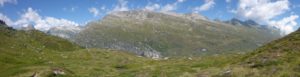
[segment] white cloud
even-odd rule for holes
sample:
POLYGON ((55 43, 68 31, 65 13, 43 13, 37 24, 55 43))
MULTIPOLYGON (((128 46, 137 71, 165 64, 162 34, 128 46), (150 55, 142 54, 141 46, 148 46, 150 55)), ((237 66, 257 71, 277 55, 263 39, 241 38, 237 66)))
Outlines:
POLYGON ((35 27, 37 29, 43 31, 48 31, 50 28, 60 26, 66 26, 73 27, 71 26, 76 26, 80 25, 76 23, 75 22, 64 19, 60 19, 52 17, 45 17, 45 19, 41 20, 36 22, 35 27))
POLYGON ((18 2, 15 0, 0 0, 0 5, 1 7, 4 6, 5 3, 11 3, 16 4, 18 2))
POLYGON ((197 13, 201 11, 205 11, 210 9, 210 8, 214 7, 215 3, 214 0, 205 0, 205 3, 202 5, 198 7, 195 7, 193 10, 193 12, 197 13))
POLYGON ((226 0, 227 3, 230 3, 232 1, 230 0, 226 0))
POLYGON ((171 4, 169 4, 165 5, 164 7, 162 7, 161 11, 164 12, 166 12, 176 10, 177 7, 175 5, 171 4))
POLYGON ((296 18, 297 19, 300 17, 297 15, 292 15, 288 17, 286 17, 278 21, 273 21, 275 20, 269 21, 269 23, 270 25, 275 27, 281 30, 282 31, 281 34, 286 35, 284 34, 288 34, 294 31, 295 29, 293 28, 297 26, 296 18))
POLYGON ((0 14, 0 19, 4 21, 8 26, 9 24, 9 26, 13 24, 13 23, 10 18, 9 18, 5 15, 1 13, 0 14))
POLYGON ((177 0, 177 1, 171 4, 167 4, 161 8, 162 13, 163 12, 167 12, 175 10, 179 7, 177 7, 178 4, 183 2, 187 0, 177 0))
POLYGON ((273 2, 270 0, 240 0, 239 5, 237 10, 237 14, 242 17, 248 19, 250 19, 258 21, 268 21, 273 18, 284 13, 289 10, 289 4, 288 0, 280 0, 273 2))
POLYGON ((180 3, 186 1, 184 0, 178 0, 176 1, 180 3))
POLYGON ((26 12, 25 13, 21 15, 21 18, 17 20, 17 21, 13 23, 13 26, 17 28, 26 27, 29 25, 35 25, 34 28, 42 31, 48 31, 50 28, 58 26, 76 26, 80 25, 76 23, 75 22, 64 19, 60 19, 52 17, 43 17, 39 15, 37 11, 32 9, 33 8, 28 8, 26 12))
POLYGON ((102 6, 101 9, 102 10, 106 10, 106 6, 102 6))
POLYGON ((95 17, 99 15, 99 10, 97 8, 93 7, 92 7, 88 9, 90 13, 92 13, 94 16, 95 17))
POLYGON ((71 7, 71 11, 74 12, 76 8, 77 7, 71 7))
POLYGON ((127 5, 128 2, 123 0, 118 0, 118 2, 117 6, 115 6, 113 10, 112 11, 112 12, 117 11, 128 11, 129 9, 127 5))
POLYGON ((18 28, 22 27, 26 27, 27 25, 34 24, 36 22, 41 20, 41 16, 36 12, 38 11, 31 9, 33 8, 28 8, 26 12, 20 16, 22 17, 14 23, 14 26, 18 28))
POLYGON ((61 8, 64 10, 62 11, 67 11, 72 12, 77 11, 75 10, 79 7, 73 6, 71 7, 67 7, 61 8))
POLYGON ((288 17, 284 17, 284 18, 278 21, 274 20, 274 18, 286 13, 290 10, 290 4, 288 0, 275 0, 277 1, 271 0, 240 0, 239 3, 238 8, 237 8, 235 13, 240 17, 246 19, 250 19, 260 23, 264 23, 268 25, 279 29, 282 33, 283 34, 288 34, 294 31, 294 28, 297 24, 296 20, 298 17, 298 15, 292 15, 288 17))
POLYGON ((155 11, 155 10, 159 10, 160 9, 160 5, 158 4, 147 4, 149 5, 145 6, 144 10, 155 11))

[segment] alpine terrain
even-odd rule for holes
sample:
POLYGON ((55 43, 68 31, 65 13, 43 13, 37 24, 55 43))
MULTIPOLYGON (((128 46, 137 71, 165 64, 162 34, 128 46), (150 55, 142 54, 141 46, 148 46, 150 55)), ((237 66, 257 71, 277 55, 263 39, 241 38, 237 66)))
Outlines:
POLYGON ((140 10, 136 10, 132 11, 127 11, 115 12, 110 14, 106 16, 101 20, 88 23, 86 27, 76 35, 75 42, 84 47, 91 48, 106 48, 122 50, 132 52, 144 56, 149 57, 172 56, 192 56, 212 54, 218 54, 231 52, 235 52, 244 51, 242 52, 250 51, 266 43, 273 39, 279 38, 280 36, 279 32, 275 29, 265 27, 258 24, 253 21, 249 24, 248 21, 243 22, 238 20, 239 22, 232 20, 227 23, 213 21, 206 19, 206 17, 196 14, 185 14, 167 13, 155 12, 140 10))

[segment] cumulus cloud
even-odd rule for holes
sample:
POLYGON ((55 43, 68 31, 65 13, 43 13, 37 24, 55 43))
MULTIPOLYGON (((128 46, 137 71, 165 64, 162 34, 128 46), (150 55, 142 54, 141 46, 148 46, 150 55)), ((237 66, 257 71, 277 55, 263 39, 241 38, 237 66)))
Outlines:
POLYGON ((106 6, 102 6, 101 9, 102 10, 106 10, 106 6))
POLYGON ((16 4, 18 2, 15 0, 0 0, 0 5, 1 7, 4 6, 5 3, 11 3, 16 4))
POLYGON ((296 26, 297 26, 296 18, 297 19, 300 17, 297 15, 292 15, 288 17, 286 17, 278 21, 273 20, 269 21, 269 24, 281 30, 283 35, 286 34, 288 34, 294 31, 296 26))
POLYGON ((98 16, 99 14, 99 10, 97 8, 93 7, 89 8, 88 11, 94 15, 94 17, 98 16))
POLYGON ((184 0, 178 0, 176 1, 180 3, 186 1, 184 0))
POLYGON ((13 26, 18 27, 16 28, 27 27, 29 25, 35 25, 34 28, 42 31, 48 31, 50 28, 58 26, 76 26, 80 25, 76 23, 75 22, 64 19, 60 19, 52 17, 43 17, 39 15, 37 11, 32 9, 33 8, 28 8, 26 12, 22 14, 20 19, 18 19, 15 23, 14 21, 13 26))
POLYGON ((112 11, 114 12, 115 11, 128 11, 129 9, 127 5, 128 2, 123 0, 118 0, 118 4, 116 5, 112 11))
POLYGON ((60 19, 52 17, 45 17, 44 19, 36 22, 35 27, 37 29, 43 31, 48 31, 50 28, 60 26, 67 26, 71 27, 74 26, 78 26, 78 24, 72 21, 71 21, 64 19, 60 19))
POLYGON ((230 0, 226 0, 227 3, 230 3, 232 1, 230 0))
POLYGON ((195 7, 193 10, 193 12, 197 13, 201 11, 205 11, 210 9, 210 8, 214 7, 215 3, 214 0, 205 0, 205 3, 202 5, 198 7, 195 7))
POLYGON ((10 18, 9 18, 5 15, 1 13, 0 14, 0 19, 4 21, 7 25, 12 25, 13 23, 10 18))
POLYGON ((177 1, 171 4, 167 4, 161 8, 162 13, 163 12, 167 12, 175 10, 179 7, 176 7, 179 5, 177 4, 184 2, 186 0, 177 0, 177 1))
POLYGON ((145 6, 144 10, 155 11, 155 10, 159 10, 161 6, 158 4, 147 4, 147 6, 145 6))
POLYGON ((239 5, 237 10, 237 14, 242 17, 248 19, 252 19, 258 21, 267 21, 275 17, 284 13, 289 10, 289 4, 288 0, 280 0, 273 2, 270 0, 240 0, 239 5))
POLYGON ((290 10, 290 4, 288 0, 275 0, 277 1, 271 0, 240 0, 239 3, 238 7, 235 11, 236 14, 240 17, 246 19, 250 19, 260 23, 264 23, 268 25, 279 29, 280 31, 281 29, 282 34, 287 34, 292 32, 293 30, 294 32, 294 26, 296 26, 297 25, 296 20, 298 17, 298 15, 292 15, 288 17, 284 17, 284 18, 278 21, 275 21, 274 19, 279 16, 286 13, 290 10))
POLYGON ((14 23, 14 26, 18 28, 23 27, 27 27, 27 26, 35 23, 36 22, 41 20, 41 16, 36 12, 38 11, 31 9, 33 8, 28 8, 26 12, 20 16, 22 17, 14 23))

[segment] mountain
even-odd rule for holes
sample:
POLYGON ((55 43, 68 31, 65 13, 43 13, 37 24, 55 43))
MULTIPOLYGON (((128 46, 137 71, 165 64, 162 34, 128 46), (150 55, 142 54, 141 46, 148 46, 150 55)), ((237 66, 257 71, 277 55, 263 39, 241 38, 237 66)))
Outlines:
POLYGON ((0 76, 3 77, 8 77, 13 74, 21 73, 21 71, 26 71, 25 67, 28 67, 36 65, 42 65, 47 62, 51 62, 51 59, 46 59, 46 57, 54 57, 49 55, 49 53, 60 52, 67 52, 77 50, 81 48, 77 45, 66 40, 55 36, 51 36, 40 31, 34 30, 16 30, 4 24, 0 24, 0 39, 1 37, 0 44, 0 76))
POLYGON ((233 18, 230 20, 224 22, 226 23, 234 25, 245 25, 242 23, 244 22, 236 18, 233 18))
POLYGON ((224 22, 229 24, 236 25, 245 26, 252 27, 261 27, 263 26, 259 24, 252 20, 250 20, 242 21, 236 18, 233 18, 230 20, 224 22))
POLYGON ((252 20, 246 20, 245 22, 244 20, 244 25, 248 25, 246 26, 253 25, 261 25, 252 20))
POLYGON ((190 14, 186 14, 166 13, 156 12, 137 10, 129 11, 114 12, 106 16, 101 20, 88 23, 85 28, 76 35, 75 40, 76 43, 84 47, 91 48, 105 48, 122 50, 127 51, 141 55, 149 57, 170 56, 196 56, 209 54, 224 53, 242 51, 250 51, 270 41, 280 37, 279 32, 273 32, 258 28, 243 26, 236 26, 229 24, 218 22, 211 21, 200 15, 190 14), (194 18, 192 17, 197 16, 194 18))
POLYGON ((58 26, 50 28, 47 32, 49 34, 63 38, 68 39, 72 41, 75 35, 80 32, 83 28, 84 27, 76 26, 58 26))
POLYGON ((274 65, 272 64, 273 62, 275 66, 276 65, 279 65, 287 63, 289 63, 290 60, 295 60, 300 59, 300 57, 296 57, 299 55, 300 55, 300 32, 299 28, 298 30, 288 35, 287 36, 280 39, 274 41, 264 46, 257 49, 256 50, 253 54, 252 56, 247 58, 248 63, 253 63, 252 67, 261 67, 270 66, 274 65))
POLYGON ((29 25, 25 26, 27 27, 22 27, 21 30, 29 31, 30 30, 35 30, 34 26, 31 24, 29 25))
POLYGON ((256 22, 252 20, 247 20, 243 21, 236 18, 232 18, 231 20, 225 21, 223 22, 225 23, 237 26, 244 26, 256 28, 260 28, 268 31, 275 32, 279 32, 279 30, 275 28, 271 27, 267 25, 263 25, 259 24, 256 22))
POLYGON ((158 59, 154 59, 137 56, 133 54, 122 51, 111 49, 100 49, 90 48, 84 49, 73 43, 61 38, 35 30, 16 30, 1 24, 0 27, 0 69, 0 77, 32 77, 36 76, 41 77, 95 77, 99 76, 104 77, 299 77, 300 51, 300 29, 295 32, 280 39, 271 42, 251 52, 245 54, 231 53, 216 55, 204 55, 200 57, 166 57, 158 59))
POLYGON ((0 20, 0 25, 4 26, 8 25, 2 20, 0 20))

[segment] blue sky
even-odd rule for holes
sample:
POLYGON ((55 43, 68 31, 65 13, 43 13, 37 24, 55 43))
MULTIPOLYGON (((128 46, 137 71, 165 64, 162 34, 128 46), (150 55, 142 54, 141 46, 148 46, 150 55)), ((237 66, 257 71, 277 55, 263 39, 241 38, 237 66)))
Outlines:
MULTIPOLYGON (((77 22, 82 24, 86 22, 87 21, 95 19, 99 19, 105 15, 107 11, 102 11, 100 12, 100 16, 94 17, 88 10, 88 8, 94 7, 99 9, 104 6, 106 9, 111 10, 118 4, 118 0, 18 0, 16 4, 5 4, 4 7, 1 7, 1 12, 9 17, 13 20, 17 20, 22 12, 23 12, 28 8, 30 7, 36 10, 38 10, 38 13, 42 16, 49 16, 59 18, 63 18, 77 22)), ((131 9, 142 9, 149 3, 156 3, 162 6, 168 4, 170 4, 176 2, 176 0, 128 0, 127 6, 131 9)), ((199 6, 205 2, 201 0, 188 0, 178 5, 178 9, 173 11, 173 12, 182 13, 188 13, 192 12, 191 8, 199 6)), ((214 5, 216 9, 212 9, 201 13, 203 13, 203 15, 207 16, 210 18, 216 18, 218 14, 214 12, 219 12, 226 11, 226 8, 222 8, 222 7, 226 7, 226 3, 222 0, 219 0, 215 3, 221 3, 217 5, 214 5)), ((224 17, 221 18, 227 19, 231 18, 231 16, 226 18, 224 17)), ((231 13, 225 13, 228 14, 223 16, 229 16, 227 15, 231 13)))
MULTIPOLYGON (((210 19, 215 19, 228 20, 232 18, 238 18, 242 20, 251 19, 263 24, 271 25, 280 29, 285 32, 285 34, 289 33, 297 28, 298 28, 300 9, 300 0, 0 0, 0 18, 9 22, 13 25, 19 25, 23 26, 28 23, 35 24, 43 23, 48 25, 47 28, 41 28, 44 26, 42 25, 37 26, 38 28, 45 29, 49 28, 55 25, 47 24, 48 20, 56 21, 58 22, 62 21, 73 24, 79 25, 83 25, 88 22, 101 19, 102 17, 111 12, 118 11, 123 11, 134 10, 138 9, 149 10, 159 12, 165 12, 188 13, 198 13, 202 15, 206 16, 210 19), (31 19, 30 15, 35 15, 36 19, 31 19)), ((59 24, 65 24, 63 23, 56 23, 59 24)))

